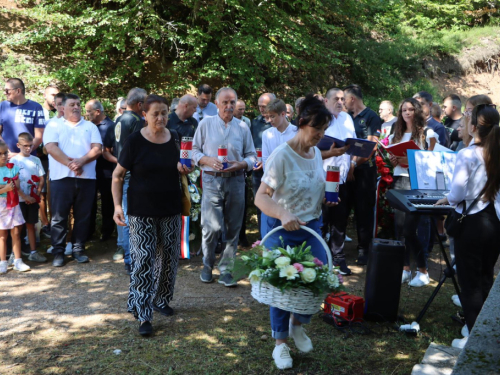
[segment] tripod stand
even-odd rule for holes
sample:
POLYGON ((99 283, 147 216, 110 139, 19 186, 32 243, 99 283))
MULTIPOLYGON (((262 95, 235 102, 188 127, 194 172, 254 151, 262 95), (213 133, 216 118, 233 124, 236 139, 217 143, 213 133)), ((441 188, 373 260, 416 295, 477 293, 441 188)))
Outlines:
POLYGON ((428 309, 437 295, 444 282, 450 277, 452 281, 456 292, 460 298, 460 290, 457 282, 455 276, 455 270, 453 267, 455 263, 454 259, 451 263, 446 253, 444 246, 440 237, 437 230, 437 224, 433 220, 434 230, 438 239, 440 250, 445 261, 446 267, 437 286, 416 319, 416 322, 419 324, 428 309))

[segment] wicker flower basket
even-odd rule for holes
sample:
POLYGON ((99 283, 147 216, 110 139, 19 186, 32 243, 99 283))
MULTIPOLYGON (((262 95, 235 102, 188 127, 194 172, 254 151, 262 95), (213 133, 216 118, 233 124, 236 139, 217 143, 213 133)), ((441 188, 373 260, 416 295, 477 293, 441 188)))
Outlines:
MULTIPOLYGON (((324 300, 328 293, 326 292, 320 295, 316 295, 308 289, 303 287, 283 291, 265 282, 258 282, 252 282, 252 287, 251 294, 258 302, 282 309, 290 312, 308 315, 312 315, 319 311, 324 300)), ((302 229, 311 233, 322 243, 327 255, 329 269, 332 270, 332 260, 329 248, 321 236, 313 230, 305 226, 301 226, 302 229)), ((284 227, 280 226, 270 231, 261 241, 262 246, 267 238, 284 227)))

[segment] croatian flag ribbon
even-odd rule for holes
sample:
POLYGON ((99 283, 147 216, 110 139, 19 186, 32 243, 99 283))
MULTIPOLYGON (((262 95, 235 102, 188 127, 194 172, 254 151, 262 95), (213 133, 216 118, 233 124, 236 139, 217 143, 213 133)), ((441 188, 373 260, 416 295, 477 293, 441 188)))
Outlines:
POLYGON ((227 146, 225 145, 220 145, 218 149, 218 157, 219 161, 223 164, 223 169, 227 169, 228 167, 227 148, 227 146))
POLYGON ((339 186, 340 172, 340 168, 337 166, 328 166, 327 169, 326 182, 325 193, 325 197, 327 202, 338 202, 339 186))
POLYGON ((191 168, 192 164, 191 162, 192 156, 192 148, 193 138, 191 137, 182 137, 181 143, 180 156, 180 160, 181 164, 186 166, 187 168, 191 168))

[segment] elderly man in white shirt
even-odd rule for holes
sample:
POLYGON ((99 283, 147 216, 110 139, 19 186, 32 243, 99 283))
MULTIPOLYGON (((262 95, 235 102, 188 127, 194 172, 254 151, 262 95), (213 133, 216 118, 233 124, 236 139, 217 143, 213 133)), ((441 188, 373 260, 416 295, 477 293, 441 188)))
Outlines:
POLYGON ((202 84, 198 89, 197 96, 197 100, 198 104, 195 112, 192 117, 196 119, 199 124, 204 118, 217 115, 217 106, 211 102, 212 94, 212 88, 206 84, 202 84))
POLYGON ((201 209, 202 245, 204 267, 200 276, 201 281, 207 283, 212 282, 212 272, 215 262, 215 249, 224 227, 224 233, 226 245, 218 266, 221 274, 218 282, 226 286, 235 286, 236 282, 228 270, 234 261, 239 233, 241 229, 245 203, 244 194, 245 183, 244 178, 244 170, 251 171, 256 161, 256 153, 250 131, 244 122, 235 118, 233 114, 237 99, 237 94, 232 88, 224 87, 217 92, 215 101, 219 110, 217 116, 209 117, 201 121, 194 136, 192 157, 195 162, 202 170, 203 193, 201 209), (226 146, 228 167, 224 169, 223 161, 218 158, 218 150, 221 145, 226 146))
POLYGON ((96 187, 96 159, 101 155, 102 141, 99 131, 93 123, 82 119, 80 98, 73 94, 67 94, 63 100, 64 110, 64 117, 48 123, 43 136, 43 142, 49 155, 49 162, 51 186, 50 196, 52 213, 51 236, 54 257, 53 266, 60 267, 64 265, 64 256, 68 218, 72 205, 74 211, 73 248, 73 258, 80 263, 88 262, 88 257, 84 254, 85 244, 89 231, 90 215, 96 187))
MULTIPOLYGON (((333 147, 329 150, 322 151, 323 164, 325 172, 328 166, 337 166, 340 168, 339 195, 340 201, 338 205, 333 207, 324 207, 323 214, 323 227, 329 227, 330 233, 329 243, 335 265, 340 267, 340 274, 349 276, 352 272, 347 266, 345 259, 344 248, 348 215, 346 183, 348 173, 351 167, 351 157, 345 153, 348 148, 335 148, 333 147)), ((325 105, 333 116, 332 121, 324 134, 342 140, 356 136, 354 125, 351 116, 343 111, 344 95, 343 90, 336 88, 332 88, 327 93, 325 97, 325 105)))

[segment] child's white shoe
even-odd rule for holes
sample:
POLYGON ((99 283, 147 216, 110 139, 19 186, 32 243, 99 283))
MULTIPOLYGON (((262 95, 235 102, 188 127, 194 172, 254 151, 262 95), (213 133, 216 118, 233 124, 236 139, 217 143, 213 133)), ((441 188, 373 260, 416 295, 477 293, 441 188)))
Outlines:
POLYGON ((8 262, 6 261, 0 261, 0 274, 3 274, 7 273, 8 266, 8 262))
POLYGON ((31 268, 22 261, 22 259, 15 259, 13 268, 15 271, 24 272, 29 271, 31 268))

